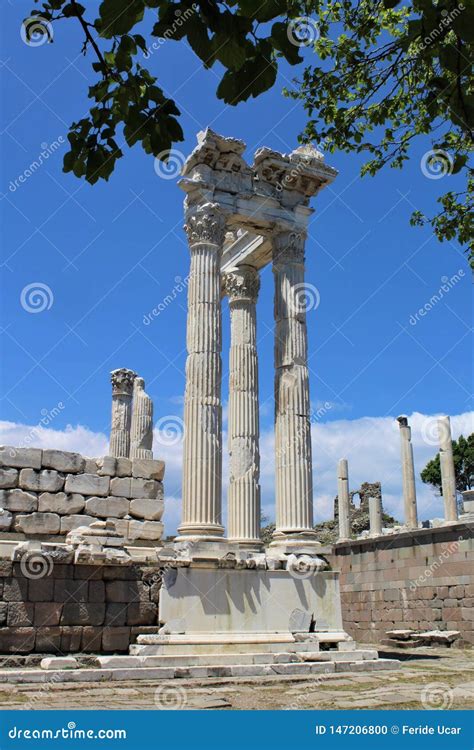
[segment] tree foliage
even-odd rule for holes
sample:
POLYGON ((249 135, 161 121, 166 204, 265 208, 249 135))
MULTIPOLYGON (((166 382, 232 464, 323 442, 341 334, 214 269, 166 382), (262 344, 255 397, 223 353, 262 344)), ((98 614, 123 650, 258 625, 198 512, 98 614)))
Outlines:
POLYGON ((322 142, 326 149, 370 154, 362 173, 374 174, 386 164, 402 168, 416 136, 432 136, 433 152, 427 156, 425 168, 433 172, 466 173, 466 190, 448 192, 439 198, 440 212, 430 220, 417 210, 411 220, 414 225, 430 222, 438 239, 458 239, 464 246, 472 240, 472 189, 474 180, 466 159, 471 146, 474 99, 470 77, 474 25, 472 0, 368 0, 227 0, 104 0, 84 5, 74 0, 46 0, 31 13, 43 25, 48 36, 51 25, 63 20, 79 25, 83 34, 82 53, 91 52, 95 80, 89 89, 90 112, 72 125, 68 136, 71 147, 64 160, 64 169, 92 183, 109 178, 124 147, 140 143, 145 151, 165 161, 173 144, 183 139, 178 106, 162 89, 146 65, 157 45, 166 40, 188 43, 206 68, 222 65, 217 96, 230 106, 259 95, 274 85, 280 59, 292 65, 302 64, 301 48, 311 43, 315 55, 291 95, 302 100, 309 119, 302 139, 322 142))
MULTIPOLYGON (((457 441, 452 441, 453 453, 456 481, 456 487, 459 492, 474 488, 474 432, 466 438, 461 435, 457 441)), ((420 475, 423 482, 429 484, 437 489, 442 496, 442 491, 440 461, 440 455, 438 452, 435 457, 427 463, 420 475)))

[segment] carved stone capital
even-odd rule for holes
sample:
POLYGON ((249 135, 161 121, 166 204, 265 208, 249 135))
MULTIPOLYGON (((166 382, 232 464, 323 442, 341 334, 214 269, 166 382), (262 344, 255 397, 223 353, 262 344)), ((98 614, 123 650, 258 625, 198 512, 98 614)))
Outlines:
POLYGON ((120 368, 111 372, 111 379, 113 396, 117 396, 121 395, 128 396, 132 396, 134 381, 137 375, 134 371, 124 368, 120 368))
POLYGON ((226 219, 218 204, 209 203, 197 206, 189 211, 186 217, 185 231, 186 231, 190 245, 201 243, 208 243, 222 246, 224 241, 226 228, 226 219))
POLYGON ((286 231, 276 235, 273 239, 273 263, 295 263, 304 264, 305 260, 305 246, 306 236, 304 232, 286 231))
POLYGON ((227 295, 230 303, 246 300, 254 304, 256 303, 260 286, 260 277, 258 271, 254 268, 250 266, 241 266, 227 272, 223 278, 225 295, 227 295))

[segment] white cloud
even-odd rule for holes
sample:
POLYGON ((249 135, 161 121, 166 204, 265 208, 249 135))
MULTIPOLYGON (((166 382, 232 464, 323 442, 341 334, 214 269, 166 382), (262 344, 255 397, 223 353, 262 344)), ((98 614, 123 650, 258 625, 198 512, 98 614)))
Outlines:
MULTIPOLYGON (((336 472, 338 458, 348 458, 351 489, 357 489, 363 481, 381 481, 385 509, 401 520, 403 513, 401 481, 399 427, 394 417, 366 417, 352 420, 341 420, 313 424, 312 429, 315 511, 315 520, 324 520, 332 517, 334 498, 336 494, 336 472)), ((81 425, 60 430, 49 427, 36 427, 10 422, 0 422, 0 442, 6 445, 23 445, 77 451, 89 456, 105 455, 108 447, 108 438, 102 433, 96 433, 81 425)), ((166 534, 174 533, 180 517, 181 497, 182 444, 179 433, 180 417, 175 417, 177 428, 174 435, 163 430, 155 430, 154 455, 166 461, 165 486, 166 509, 165 514, 166 534)), ((438 451, 431 427, 435 422, 434 417, 415 412, 408 418, 411 426, 417 478, 427 462, 438 451)), ((262 511, 269 519, 274 517, 274 464, 273 459, 274 441, 273 430, 263 430, 260 441, 261 461, 262 511)), ((419 480, 417 484, 419 520, 443 516, 442 499, 419 480)), ((450 417, 454 439, 462 433, 466 436, 474 431, 474 411, 450 417)), ((227 481, 227 456, 224 452, 224 506, 227 481)), ((224 431, 223 446, 227 446, 227 437, 224 431)))

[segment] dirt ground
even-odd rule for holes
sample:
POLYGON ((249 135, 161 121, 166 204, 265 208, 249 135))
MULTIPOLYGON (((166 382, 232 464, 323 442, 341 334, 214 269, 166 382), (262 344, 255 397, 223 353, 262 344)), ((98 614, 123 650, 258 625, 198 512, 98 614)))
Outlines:
POLYGON ((10 685, 0 684, 0 705, 4 708, 25 710, 38 709, 185 709, 284 709, 466 709, 474 707, 474 650, 436 649, 415 649, 410 652, 386 651, 381 648, 380 657, 401 659, 401 668, 396 670, 362 673, 342 673, 301 678, 287 677, 165 681, 145 681, 87 684, 10 685))

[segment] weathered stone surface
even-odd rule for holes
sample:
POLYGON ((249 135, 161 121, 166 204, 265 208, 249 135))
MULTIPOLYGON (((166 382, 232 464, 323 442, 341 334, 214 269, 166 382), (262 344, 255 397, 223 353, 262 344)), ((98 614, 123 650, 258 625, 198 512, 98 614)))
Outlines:
POLYGON ((61 534, 66 534, 70 531, 74 529, 78 528, 82 526, 90 526, 97 518, 86 515, 71 515, 69 516, 62 516, 60 521, 61 527, 60 525, 61 534))
POLYGON ((145 521, 143 522, 131 520, 129 523, 129 540, 142 540, 157 541, 161 539, 163 532, 163 523, 152 521, 145 521))
POLYGON ((157 521, 161 519, 164 511, 164 502, 161 500, 157 500, 141 498, 137 499, 132 499, 130 503, 130 514, 134 517, 153 521, 157 521))
POLYGON ((123 457, 117 457, 116 470, 116 477, 124 477, 131 476, 132 472, 132 462, 129 458, 123 457))
POLYGON ((132 462, 132 477, 137 478, 159 480, 159 481, 163 480, 165 468, 165 465, 163 461, 152 459, 143 459, 135 458, 132 462))
POLYGON ((66 602, 64 605, 61 620, 61 625, 89 625, 98 626, 102 625, 105 617, 105 603, 73 602, 66 602))
POLYGON ((9 531, 12 525, 13 516, 9 511, 1 509, 0 512, 0 531, 9 531))
POLYGON ((98 473, 97 459, 93 458, 89 458, 85 457, 85 463, 83 471, 85 473, 94 475, 98 473))
POLYGON ((0 602, 0 627, 2 627, 6 625, 8 606, 6 602, 0 602))
POLYGON ((116 627, 121 626, 125 626, 127 622, 127 605, 124 603, 111 602, 106 604, 106 611, 105 624, 116 627))
POLYGON ((34 512, 29 515, 17 515, 15 519, 14 526, 15 530, 28 534, 56 534, 60 532, 60 519, 59 515, 52 513, 46 513, 34 512))
POLYGON ((31 627, 17 628, 0 628, 0 653, 28 653, 34 648, 35 640, 35 629, 31 627))
POLYGON ((110 479, 110 494, 114 496, 124 497, 129 498, 131 497, 131 479, 127 477, 121 478, 116 478, 110 479))
POLYGON ((66 492, 82 494, 88 496, 107 496, 110 482, 109 477, 101 477, 91 474, 80 474, 78 475, 68 476, 66 480, 65 487, 66 492))
POLYGON ((140 498, 153 499, 162 495, 163 489, 162 483, 155 480, 146 480, 144 479, 132 478, 131 481, 130 498, 140 498))
POLYGON ((153 404, 152 400, 144 390, 145 386, 144 378, 136 377, 134 381, 132 409, 131 429, 130 434, 130 450, 129 457, 133 459, 153 459, 153 404))
POLYGON ((108 476, 112 477, 116 475, 117 462, 117 458, 110 456, 105 456, 97 459, 97 474, 100 476, 108 476))
POLYGON ((64 477, 60 476, 57 471, 48 469, 43 470, 39 472, 28 468, 20 470, 19 480, 19 484, 22 489, 38 492, 57 492, 63 488, 64 484, 64 477))
POLYGON ((115 457, 128 457, 130 453, 130 433, 132 404, 133 384, 136 374, 134 371, 124 368, 120 368, 111 372, 112 392, 112 409, 109 454, 115 457))
POLYGON ((7 489, 17 487, 18 483, 18 469, 0 468, 0 489, 7 489))
POLYGON ((64 656, 62 657, 55 657, 53 658, 49 657, 42 659, 40 666, 42 667, 40 668, 46 670, 63 669, 76 669, 79 665, 78 661, 72 656, 64 656))
POLYGON ((109 518, 113 517, 118 518, 122 518, 129 513, 129 500, 124 497, 108 497, 104 498, 96 497, 92 497, 86 501, 85 510, 87 514, 103 518, 109 518))
POLYGON ((103 651, 127 651, 130 643, 130 627, 105 627, 103 632, 102 643, 102 647, 103 651))
POLYGON ((57 513, 61 515, 76 514, 81 512, 84 508, 85 504, 85 500, 84 496, 77 494, 67 494, 63 492, 53 493, 46 492, 39 495, 38 506, 39 512, 50 512, 57 513))
POLYGON ((11 490, 4 490, 0 491, 0 507, 6 510, 17 512, 32 512, 37 510, 38 504, 37 496, 19 489, 13 489, 11 490))
POLYGON ((34 624, 34 605, 26 602, 11 602, 8 604, 7 625, 9 627, 26 627, 34 624))
POLYGON ((40 469, 42 461, 42 449, 7 447, 2 446, 0 449, 0 467, 6 467, 27 468, 40 469))
POLYGON ((36 626, 41 628, 44 627, 58 626, 60 622, 60 616, 61 618, 63 604, 58 602, 48 601, 46 602, 39 602, 35 604, 34 622, 36 626))
POLYGON ((57 470, 58 471, 66 473, 78 473, 84 470, 85 459, 80 454, 72 452, 67 452, 56 450, 43 450, 42 461, 43 467, 57 470))
POLYGON ((157 623, 157 604, 150 602, 141 602, 137 603, 132 603, 127 606, 127 624, 132 625, 149 625, 157 623))

